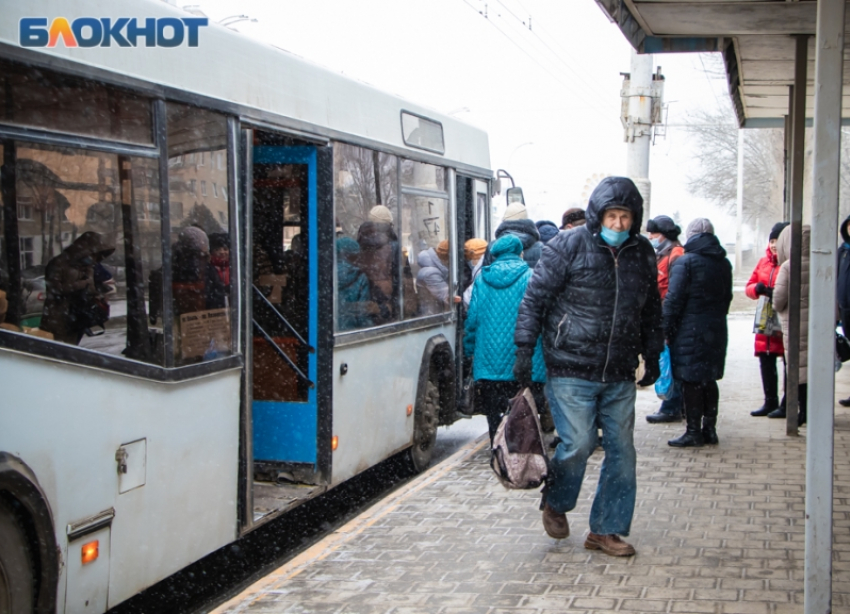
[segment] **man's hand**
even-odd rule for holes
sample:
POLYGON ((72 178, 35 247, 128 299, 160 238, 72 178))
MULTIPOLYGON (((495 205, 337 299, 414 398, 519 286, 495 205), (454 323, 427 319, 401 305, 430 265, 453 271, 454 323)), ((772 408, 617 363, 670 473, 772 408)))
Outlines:
POLYGON ((643 378, 637 382, 637 386, 644 387, 654 384, 660 376, 660 369, 658 357, 651 360, 645 360, 645 372, 643 378))
POLYGON ((532 381, 532 358, 533 350, 529 349, 521 348, 517 350, 515 363, 513 369, 513 374, 515 379, 520 385, 523 388, 527 387, 532 381))

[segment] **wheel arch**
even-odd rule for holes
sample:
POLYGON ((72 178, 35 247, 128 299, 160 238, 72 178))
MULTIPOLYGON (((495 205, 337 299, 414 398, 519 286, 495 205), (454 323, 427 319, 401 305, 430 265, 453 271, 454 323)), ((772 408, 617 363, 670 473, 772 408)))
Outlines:
POLYGON ((452 424, 456 413, 456 390, 454 353, 448 340, 442 333, 428 339, 425 345, 421 362, 418 380, 416 398, 416 407, 420 407, 425 400, 426 387, 428 380, 437 381, 440 392, 439 425, 452 424))
POLYGON ((59 573, 60 557, 54 530, 52 512, 47 498, 37 479, 36 475, 24 461, 9 453, 0 451, 0 496, 11 503, 25 530, 35 559, 34 579, 36 584, 34 611, 38 614, 49 614, 56 611, 57 601, 56 593, 59 573))

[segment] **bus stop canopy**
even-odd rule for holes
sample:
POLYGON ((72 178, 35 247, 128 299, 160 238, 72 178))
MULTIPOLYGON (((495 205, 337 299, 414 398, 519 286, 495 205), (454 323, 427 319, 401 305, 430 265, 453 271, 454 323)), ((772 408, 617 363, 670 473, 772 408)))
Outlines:
MULTIPOLYGON (((806 116, 812 118, 814 109, 814 72, 817 0, 596 0, 609 19, 617 24, 629 42, 641 53, 685 52, 690 51, 720 51, 723 55, 730 92, 739 123, 743 128, 782 127, 789 108, 789 88, 794 82, 795 54, 795 35, 808 35, 806 116)), ((850 115, 850 95, 845 91, 842 101, 843 115, 850 115)), ((850 70, 845 62, 843 75, 845 86, 850 82, 850 70)))

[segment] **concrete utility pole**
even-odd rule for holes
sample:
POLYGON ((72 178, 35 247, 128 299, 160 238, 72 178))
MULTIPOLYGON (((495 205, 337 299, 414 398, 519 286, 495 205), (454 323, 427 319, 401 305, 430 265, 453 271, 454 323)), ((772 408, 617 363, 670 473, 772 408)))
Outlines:
POLYGON ((627 174, 636 184, 644 199, 644 224, 650 217, 651 185, 649 179, 649 153, 653 135, 653 127, 661 123, 662 115, 664 78, 659 72, 653 75, 653 57, 650 53, 642 55, 633 50, 631 58, 631 73, 623 73, 624 80, 621 92, 621 121, 625 130, 624 139, 627 144, 627 174))
POLYGON ((736 233, 735 258, 735 274, 740 275, 742 271, 742 243, 743 213, 744 147, 744 130, 739 127, 738 138, 737 182, 736 233))

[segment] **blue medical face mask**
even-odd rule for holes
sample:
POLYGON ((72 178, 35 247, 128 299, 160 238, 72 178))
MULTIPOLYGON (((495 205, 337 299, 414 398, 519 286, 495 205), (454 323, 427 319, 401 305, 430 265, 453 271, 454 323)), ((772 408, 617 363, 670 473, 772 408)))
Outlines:
POLYGON ((600 234, 603 240, 609 245, 613 247, 618 247, 624 243, 629 237, 629 230, 618 232, 603 226, 600 234))
POLYGON ((660 238, 651 238, 650 241, 651 245, 656 249, 661 245, 662 241, 660 238))

